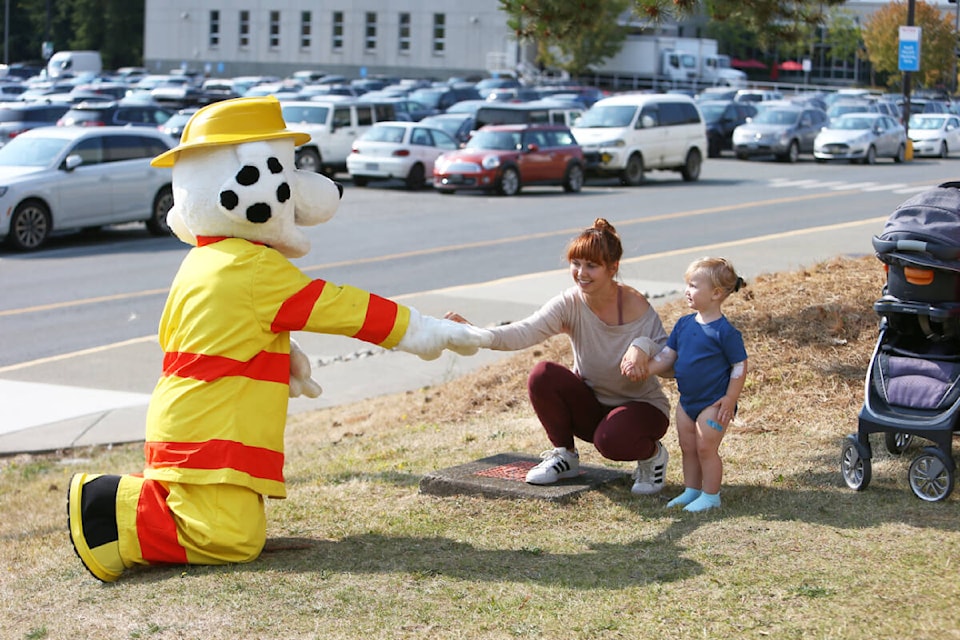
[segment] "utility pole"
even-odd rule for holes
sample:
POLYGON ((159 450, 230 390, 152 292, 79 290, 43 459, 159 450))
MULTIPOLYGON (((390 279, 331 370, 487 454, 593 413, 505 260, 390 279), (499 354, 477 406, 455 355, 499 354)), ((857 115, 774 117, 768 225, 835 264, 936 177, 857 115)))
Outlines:
POLYGON ((957 58, 960 53, 960 48, 957 46, 960 35, 960 2, 957 0, 948 0, 949 3, 957 5, 955 15, 955 38, 954 55, 952 59, 952 76, 950 86, 951 86, 953 95, 956 95, 960 89, 958 86, 958 63, 957 58))

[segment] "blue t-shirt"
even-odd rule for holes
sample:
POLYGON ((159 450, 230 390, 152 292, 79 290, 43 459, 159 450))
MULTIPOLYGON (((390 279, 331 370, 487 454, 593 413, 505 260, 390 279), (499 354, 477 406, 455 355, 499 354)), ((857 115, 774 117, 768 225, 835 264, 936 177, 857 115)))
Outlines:
POLYGON ((696 322, 696 313, 679 318, 668 339, 667 346, 677 353, 674 370, 680 397, 680 404, 689 417, 695 420, 701 411, 721 398, 725 394, 729 384, 732 365, 744 361, 747 357, 741 333, 723 316, 705 325, 696 322))

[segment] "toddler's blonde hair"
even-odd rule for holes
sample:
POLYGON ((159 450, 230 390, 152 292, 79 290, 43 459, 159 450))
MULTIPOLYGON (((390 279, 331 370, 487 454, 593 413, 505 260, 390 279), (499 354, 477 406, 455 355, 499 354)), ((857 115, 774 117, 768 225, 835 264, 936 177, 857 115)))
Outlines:
POLYGON ((712 288, 722 290, 725 297, 745 286, 744 280, 738 276, 732 264, 726 258, 702 257, 692 262, 688 267, 685 273, 685 280, 689 281, 695 274, 704 274, 709 280, 712 288))

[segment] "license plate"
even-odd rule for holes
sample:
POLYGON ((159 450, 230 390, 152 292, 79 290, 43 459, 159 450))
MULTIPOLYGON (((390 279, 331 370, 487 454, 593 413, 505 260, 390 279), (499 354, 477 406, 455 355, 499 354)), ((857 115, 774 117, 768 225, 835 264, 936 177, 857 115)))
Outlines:
POLYGON ((365 169, 370 170, 378 170, 379 166, 378 167, 378 163, 365 163, 365 169))

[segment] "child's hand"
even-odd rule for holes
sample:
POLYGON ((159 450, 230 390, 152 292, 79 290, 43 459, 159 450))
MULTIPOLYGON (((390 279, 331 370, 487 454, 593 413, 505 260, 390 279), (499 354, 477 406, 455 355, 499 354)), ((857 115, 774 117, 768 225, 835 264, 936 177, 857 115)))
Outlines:
POLYGON ((717 420, 725 429, 729 424, 735 414, 736 404, 736 400, 725 395, 713 406, 717 407, 717 420))
POLYGON ((638 348, 631 345, 621 359, 620 368, 622 375, 635 382, 645 380, 648 376, 648 369, 649 357, 645 352, 638 348))

